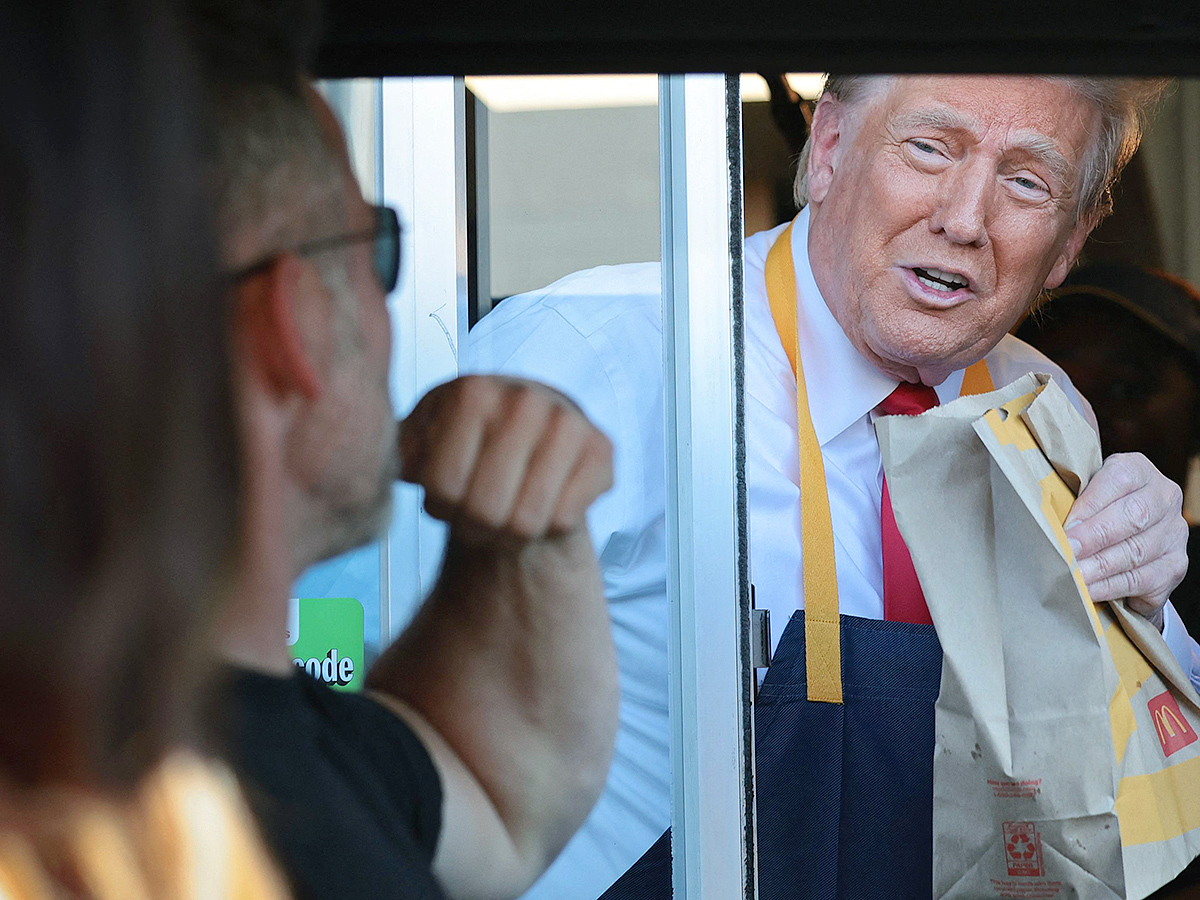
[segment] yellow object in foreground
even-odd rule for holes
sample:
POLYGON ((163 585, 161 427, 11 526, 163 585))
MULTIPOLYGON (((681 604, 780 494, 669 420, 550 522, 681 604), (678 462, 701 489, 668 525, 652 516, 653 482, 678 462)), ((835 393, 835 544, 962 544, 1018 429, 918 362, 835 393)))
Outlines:
POLYGON ((76 893, 97 900, 285 900, 289 894, 261 842, 232 775, 220 767, 180 753, 164 762, 130 801, 120 803, 64 791, 49 793, 36 807, 45 822, 17 832, 0 833, 0 900, 55 900, 62 895, 57 885, 69 878, 76 883, 76 893), (37 843, 29 836, 36 830, 37 843))

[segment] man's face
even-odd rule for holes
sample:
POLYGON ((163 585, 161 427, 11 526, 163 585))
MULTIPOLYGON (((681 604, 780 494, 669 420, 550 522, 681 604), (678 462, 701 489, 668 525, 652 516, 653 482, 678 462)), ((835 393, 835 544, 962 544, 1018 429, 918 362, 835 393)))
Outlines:
POLYGON ((1077 217, 1079 174, 1101 114, 1064 82, 1028 77, 896 77, 851 109, 831 98, 822 101, 815 116, 809 174, 811 217, 809 248, 816 282, 836 319, 860 353, 879 368, 901 379, 937 385, 950 373, 982 358, 1017 321, 1042 289, 1056 286, 1066 275, 1091 227, 1087 217, 1077 217))
MULTIPOLYGON (((292 443, 307 459, 300 464, 307 470, 306 487, 324 519, 321 558, 331 556, 359 545, 376 536, 389 518, 393 485, 398 473, 397 428, 389 394, 388 376, 391 348, 391 327, 383 290, 374 271, 371 240, 362 240, 335 251, 340 257, 325 262, 344 267, 345 278, 340 290, 329 290, 329 317, 330 347, 326 391, 307 413, 302 438, 292 443)), ((310 96, 343 170, 345 185, 345 223, 340 227, 331 227, 330 233, 361 234, 370 232, 375 223, 373 210, 365 203, 353 174, 339 127, 328 105, 313 91, 310 96)))

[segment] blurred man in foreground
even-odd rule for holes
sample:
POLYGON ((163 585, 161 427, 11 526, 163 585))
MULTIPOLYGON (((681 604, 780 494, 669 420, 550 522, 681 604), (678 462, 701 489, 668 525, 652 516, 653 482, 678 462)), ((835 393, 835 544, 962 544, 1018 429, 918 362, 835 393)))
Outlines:
POLYGON ((6 900, 171 898, 175 900, 282 900, 287 895, 226 768, 205 757, 198 733, 200 700, 210 686, 212 622, 230 600, 223 587, 237 544, 238 452, 211 204, 200 168, 208 141, 195 56, 189 52, 178 4, 158 0, 50 0, 39 4, 0 4, 0 159, 0 528, 0 895, 6 900))
POLYGON ((292 3, 228 7, 209 33, 219 134, 220 226, 227 269, 234 277, 233 352, 246 475, 243 555, 234 583, 241 602, 223 624, 226 654, 234 662, 226 694, 233 713, 228 749, 266 834, 298 897, 501 897, 517 895, 542 872, 584 818, 602 787, 611 754, 617 703, 614 655, 595 557, 582 517, 594 498, 611 485, 611 449, 606 439, 566 399, 538 385, 500 377, 461 378, 428 393, 397 432, 387 388, 391 335, 384 295, 396 285, 400 240, 394 212, 366 205, 352 175, 343 138, 328 106, 299 74, 299 54, 270 66, 270 23, 248 21, 256 11, 279 16, 277 34, 287 34, 292 3), (285 642, 290 585, 307 566, 375 538, 388 520, 392 485, 398 475, 425 488, 427 509, 451 525, 441 577, 416 619, 367 674, 367 695, 337 693, 296 670, 285 642), (237 39, 250 46, 238 65, 237 39))

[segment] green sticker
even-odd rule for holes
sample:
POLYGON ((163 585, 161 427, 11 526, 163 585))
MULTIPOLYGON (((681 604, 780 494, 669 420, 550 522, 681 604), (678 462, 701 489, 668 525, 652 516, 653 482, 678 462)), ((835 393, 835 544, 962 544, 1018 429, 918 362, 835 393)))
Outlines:
POLYGON ((364 673, 364 615, 361 603, 356 598, 302 598, 289 601, 287 637, 294 663, 338 691, 360 691, 364 673))

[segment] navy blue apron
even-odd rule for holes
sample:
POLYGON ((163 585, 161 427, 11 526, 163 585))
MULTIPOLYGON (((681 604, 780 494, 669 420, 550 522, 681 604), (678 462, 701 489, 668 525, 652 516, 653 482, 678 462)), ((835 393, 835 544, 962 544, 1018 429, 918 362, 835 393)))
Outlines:
MULTIPOLYGON (((786 628, 759 693, 756 708, 756 740, 759 900, 902 900, 932 897, 932 821, 934 706, 940 687, 941 649, 932 626, 841 616, 843 704, 807 700, 803 613, 796 612, 786 628)), ((603 900, 665 900, 671 896, 670 834, 669 830, 603 896, 603 900)))

